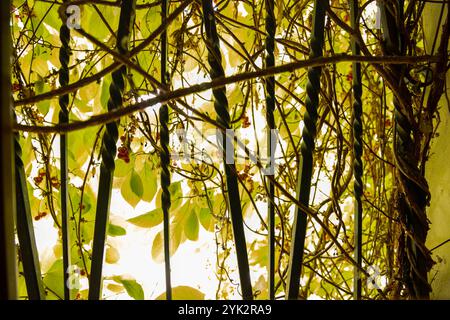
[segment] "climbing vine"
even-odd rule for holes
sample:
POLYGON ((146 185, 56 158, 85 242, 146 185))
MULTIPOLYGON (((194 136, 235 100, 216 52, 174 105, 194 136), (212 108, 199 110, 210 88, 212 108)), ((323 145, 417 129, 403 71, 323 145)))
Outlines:
POLYGON ((250 299, 352 299, 428 298, 430 289, 426 276, 433 262, 431 252, 426 247, 428 188, 423 172, 439 122, 438 101, 443 92, 449 33, 445 9, 439 19, 443 27, 432 48, 424 38, 424 1, 377 1, 217 0, 111 0, 99 1, 13 0, 11 8, 13 54, 12 63, 12 90, 15 110, 17 191, 25 205, 18 213, 19 269, 19 296, 23 299, 115 299, 239 298, 250 299), (266 175, 272 152, 276 163, 274 175, 266 175), (277 129, 276 140, 271 140, 268 129, 277 129))

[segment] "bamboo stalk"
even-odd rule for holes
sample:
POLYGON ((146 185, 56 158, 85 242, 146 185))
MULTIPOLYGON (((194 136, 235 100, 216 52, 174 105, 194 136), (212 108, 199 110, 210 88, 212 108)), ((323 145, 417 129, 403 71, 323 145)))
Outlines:
MULTIPOLYGON (((160 157, 161 165, 161 186, 162 188, 161 201, 163 213, 163 227, 165 270, 166 292, 166 300, 172 300, 171 274, 170 261, 170 217, 171 197, 169 188, 171 181, 171 174, 169 169, 170 165, 169 134, 168 124, 169 120, 169 112, 167 104, 162 104, 159 110, 160 132, 161 153, 160 157)), ((165 29, 161 35, 161 82, 164 86, 169 82, 167 68, 167 29, 165 29)), ((162 16, 161 23, 165 25, 167 18, 169 0, 162 0, 161 6, 162 10, 161 15, 162 16)))
POLYGON ((16 211, 14 171, 15 173, 13 151, 13 114, 11 90, 11 59, 12 47, 10 35, 10 12, 11 0, 1 0, 0 5, 0 87, 0 149, 1 153, 0 160, 0 300, 13 299, 17 299, 17 276, 16 253, 14 237, 14 216, 16 211))
MULTIPOLYGON (((223 161, 225 169, 226 184, 228 193, 226 198, 227 200, 227 206, 230 213, 236 250, 242 295, 244 300, 252 300, 253 296, 245 236, 243 225, 243 220, 236 168, 233 162, 228 164, 227 158, 232 158, 234 161, 234 149, 229 147, 234 143, 232 139, 225 130, 221 130, 221 135, 218 139, 218 144, 223 154, 223 161)), ((224 70, 222 66, 222 60, 220 48, 220 44, 217 32, 212 0, 202 0, 203 14, 203 20, 206 36, 206 45, 208 52, 208 60, 210 67, 210 76, 212 80, 220 77, 224 77, 224 70)), ((214 102, 214 107, 217 114, 217 121, 224 129, 231 129, 230 116, 228 109, 228 101, 226 95, 226 89, 224 86, 217 89, 213 90, 214 102)))
MULTIPOLYGON (((266 179, 268 200, 268 206, 269 260, 268 271, 269 275, 268 279, 269 295, 269 299, 274 300, 275 298, 275 206, 274 199, 275 191, 274 184, 270 179, 266 179)), ((265 22, 267 35, 265 45, 266 54, 265 63, 266 68, 275 66, 275 56, 274 58, 275 41, 276 23, 274 11, 274 0, 265 0, 266 14, 265 22)), ((265 79, 266 99, 266 120, 269 131, 275 128, 274 112, 276 99, 275 96, 275 76, 270 76, 265 79)), ((272 144, 271 134, 268 134, 267 147, 267 151, 268 159, 272 159, 274 146, 270 145, 272 144)), ((270 165, 274 165, 272 162, 270 165)))
MULTIPOLYGON (((103 137, 101 150, 102 162, 100 168, 100 176, 98 193, 95 225, 93 245, 91 270, 89 286, 89 300, 97 300, 101 299, 102 285, 102 272, 107 229, 109 219, 109 215, 112 185, 115 167, 116 145, 118 138, 118 125, 115 121, 106 125, 106 130, 103 137)), ((121 10, 116 45, 118 52, 125 55, 128 51, 128 42, 134 21, 136 0, 123 0, 121 4, 121 10)), ((116 110, 122 106, 122 96, 125 86, 125 80, 126 66, 122 66, 112 74, 112 82, 110 86, 110 97, 108 101, 108 111, 116 110)))
MULTIPOLYGON (((354 197, 355 201, 354 212, 354 231, 355 235, 354 240, 354 257, 357 264, 354 268, 354 282, 353 295, 355 300, 361 300, 362 285, 360 268, 362 268, 362 224, 363 220, 362 213, 363 213, 362 206, 363 183, 362 178, 363 170, 362 155, 363 151, 362 130, 362 101, 361 64, 354 61, 352 65, 353 87, 353 99, 353 144, 354 156, 353 163, 354 185, 354 197)), ((359 10, 358 0, 351 0, 350 5, 351 25, 353 29, 359 28, 358 18, 359 10)), ((360 48, 355 39, 352 37, 352 55, 360 55, 360 48)))
MULTIPOLYGON (((313 166, 313 155, 316 132, 317 110, 319 101, 320 83, 321 67, 315 67, 308 70, 308 80, 306 88, 307 94, 305 103, 306 109, 304 117, 304 127, 302 132, 301 157, 298 173, 297 195, 300 202, 305 206, 309 206, 310 189, 313 166)), ((307 215, 297 206, 295 211, 288 271, 288 279, 286 289, 286 299, 298 299, 300 280, 302 270, 303 256, 307 224, 307 215)), ((328 0, 314 0, 313 24, 310 43, 310 58, 322 57, 322 49, 324 41, 324 27, 326 10, 328 6, 328 0)))

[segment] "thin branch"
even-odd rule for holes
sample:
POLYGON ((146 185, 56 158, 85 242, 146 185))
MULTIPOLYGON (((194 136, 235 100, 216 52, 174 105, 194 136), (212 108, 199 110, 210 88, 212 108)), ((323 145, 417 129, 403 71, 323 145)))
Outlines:
MULTIPOLYGON (((374 56, 370 57, 362 56, 356 56, 344 54, 338 54, 333 56, 316 58, 294 62, 274 67, 239 74, 228 77, 219 77, 209 82, 205 82, 185 88, 181 88, 170 92, 161 94, 151 99, 106 113, 93 116, 89 119, 85 121, 75 122, 65 125, 41 126, 34 126, 18 124, 14 125, 14 130, 39 133, 62 133, 75 131, 93 126, 104 124, 117 120, 123 117, 145 109, 159 103, 166 103, 173 100, 210 89, 216 89, 232 83, 246 81, 257 78, 288 72, 292 72, 298 69, 321 66, 328 64, 333 64, 343 62, 366 62, 372 64, 408 64, 426 62, 437 62, 440 58, 440 56, 425 55, 412 57, 410 56, 374 56)), ((192 107, 185 106, 188 110, 192 112, 197 116, 211 124, 218 126, 214 120, 192 107)), ((182 112, 180 108, 172 106, 175 111, 182 112)))

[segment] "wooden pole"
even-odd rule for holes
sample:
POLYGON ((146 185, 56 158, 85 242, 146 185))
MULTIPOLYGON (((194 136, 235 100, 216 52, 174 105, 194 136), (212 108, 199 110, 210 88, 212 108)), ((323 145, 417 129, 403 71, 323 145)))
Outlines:
POLYGON ((0 160, 0 254, 0 300, 13 299, 17 299, 17 278, 16 255, 14 236, 15 196, 14 166, 13 143, 13 119, 11 89, 11 58, 10 17, 11 4, 9 0, 2 0, 0 3, 0 109, 0 149, 1 153, 0 160))

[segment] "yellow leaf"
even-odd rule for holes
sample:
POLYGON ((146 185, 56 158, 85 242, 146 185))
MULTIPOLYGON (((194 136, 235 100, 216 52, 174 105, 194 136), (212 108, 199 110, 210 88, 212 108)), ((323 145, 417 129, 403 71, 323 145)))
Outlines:
POLYGON ((120 255, 117 249, 111 246, 109 246, 106 250, 105 258, 105 262, 109 264, 113 264, 117 263, 120 258, 120 255))
POLYGON ((108 284, 107 287, 107 289, 111 291, 116 293, 120 293, 120 292, 124 291, 124 287, 122 285, 112 284, 108 284))
MULTIPOLYGON (((160 231, 155 237, 153 241, 152 248, 152 258, 155 262, 160 263, 164 263, 164 242, 163 231, 160 231)), ((172 223, 170 229, 170 247, 169 251, 171 256, 175 253, 179 246, 181 242, 181 237, 183 229, 181 228, 181 224, 177 223, 172 223)))
MULTIPOLYGON (((173 300, 204 300, 205 294, 200 291, 199 290, 192 287, 186 286, 179 286, 172 288, 172 296, 173 300)), ((157 300, 166 300, 166 294, 165 292, 163 293, 155 299, 157 300)))

